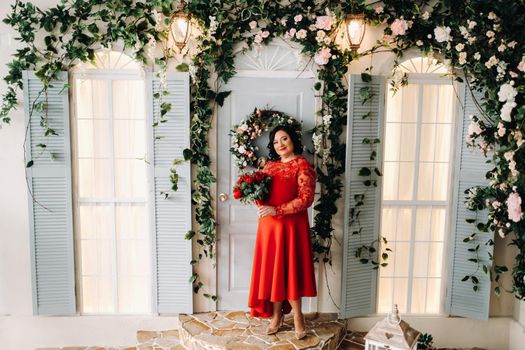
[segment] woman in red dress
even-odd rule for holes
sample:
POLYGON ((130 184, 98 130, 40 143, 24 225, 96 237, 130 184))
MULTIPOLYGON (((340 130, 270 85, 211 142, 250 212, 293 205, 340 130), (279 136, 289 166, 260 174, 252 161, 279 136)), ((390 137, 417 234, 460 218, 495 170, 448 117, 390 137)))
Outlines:
POLYGON ((267 334, 276 334, 285 314, 293 310, 296 337, 300 339, 306 337, 304 317, 301 310, 301 297, 317 297, 310 230, 307 209, 313 203, 315 187, 315 171, 307 160, 302 155, 302 146, 299 133, 290 126, 278 126, 271 131, 269 145, 271 161, 267 162, 262 171, 273 177, 268 199, 258 207, 259 221, 255 247, 248 305, 252 316, 259 317, 272 318, 267 330, 267 334))

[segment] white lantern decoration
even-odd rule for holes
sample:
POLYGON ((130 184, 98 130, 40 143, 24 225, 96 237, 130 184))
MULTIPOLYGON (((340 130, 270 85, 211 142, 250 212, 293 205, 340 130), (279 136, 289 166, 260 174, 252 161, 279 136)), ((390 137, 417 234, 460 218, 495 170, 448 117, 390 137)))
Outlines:
POLYGON ((413 328, 399 317, 399 313, 397 303, 390 314, 384 319, 376 324, 365 336, 365 350, 417 350, 417 341, 421 333, 413 328))

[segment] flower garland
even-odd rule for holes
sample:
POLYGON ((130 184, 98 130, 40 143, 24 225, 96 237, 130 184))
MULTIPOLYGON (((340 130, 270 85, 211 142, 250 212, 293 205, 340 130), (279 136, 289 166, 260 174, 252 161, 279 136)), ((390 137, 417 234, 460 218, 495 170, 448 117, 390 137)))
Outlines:
MULTIPOLYGON (((199 38, 199 52, 187 67, 192 77, 191 149, 185 151, 185 159, 190 160, 196 169, 193 200, 199 228, 196 241, 203 246, 204 255, 213 256, 216 226, 211 191, 215 178, 211 171, 207 138, 215 104, 221 104, 229 92, 220 92, 219 86, 211 87, 208 81, 214 74, 225 83, 235 75, 234 58, 234 45, 242 42, 246 50, 251 47, 259 48, 276 37, 283 37, 303 45, 303 53, 317 62, 319 82, 314 86, 323 103, 317 115, 326 117, 315 130, 314 144, 322 165, 316 168, 322 191, 315 205, 316 214, 312 231, 316 257, 331 263, 330 251, 333 234, 332 219, 337 212, 336 201, 341 198, 344 167, 345 145, 340 142, 346 119, 347 89, 344 84, 349 62, 386 46, 400 58, 406 50, 415 47, 426 53, 437 53, 465 72, 466 82, 474 89, 485 92, 482 115, 474 118, 469 141, 490 157, 495 168, 487 174, 489 186, 477 189, 476 195, 480 203, 474 210, 489 209, 489 220, 485 223, 478 223, 478 228, 504 236, 512 235, 512 242, 519 250, 512 273, 514 282, 511 290, 520 299, 525 298, 525 221, 523 217, 523 199, 525 195, 525 153, 522 146, 525 129, 525 45, 521 42, 525 35, 525 5, 520 2, 498 2, 474 1, 455 3, 453 11, 445 2, 436 2, 431 6, 425 1, 404 2, 385 0, 384 5, 373 8, 359 0, 349 3, 341 1, 262 2, 254 0, 213 3, 194 0, 186 3, 186 9, 206 32, 199 38), (339 48, 335 41, 339 26, 347 13, 364 13, 369 22, 386 24, 384 39, 370 50, 358 54, 339 48)), ((128 0, 124 1, 70 0, 45 12, 28 2, 17 1, 4 22, 17 29, 22 46, 15 54, 6 77, 7 86, 0 109, 1 123, 10 123, 9 113, 17 106, 17 93, 22 87, 22 70, 34 69, 44 84, 43 97, 49 84, 60 71, 70 69, 75 62, 92 60, 95 47, 119 41, 141 62, 156 62, 157 66, 165 65, 172 56, 164 50, 161 57, 150 57, 155 40, 166 42, 165 31, 157 29, 159 12, 163 15, 166 25, 173 11, 172 2, 166 0, 142 1, 128 0), (38 31, 44 32, 44 41, 34 41, 38 31)), ((52 138, 53 128, 44 117, 45 132, 52 138)), ((506 269, 496 264, 493 268, 497 279, 506 269)), ((191 278, 198 290, 202 285, 197 275, 191 278)), ((162 108, 166 111, 171 107, 166 103, 162 108)), ((392 86, 406 81, 402 78, 392 86)), ((491 268, 484 265, 485 273, 491 268)))
POLYGON ((229 150, 235 158, 236 165, 241 169, 245 169, 246 167, 263 168, 265 161, 256 155, 259 147, 255 146, 255 141, 261 134, 278 125, 290 125, 299 134, 301 134, 301 123, 285 113, 272 110, 260 110, 256 108, 245 120, 241 120, 241 122, 233 127, 230 134, 232 137, 232 146, 229 150))

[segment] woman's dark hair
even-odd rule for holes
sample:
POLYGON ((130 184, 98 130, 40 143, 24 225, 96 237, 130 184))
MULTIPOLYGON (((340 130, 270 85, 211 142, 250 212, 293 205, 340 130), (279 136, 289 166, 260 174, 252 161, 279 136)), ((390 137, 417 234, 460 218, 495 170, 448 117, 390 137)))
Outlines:
POLYGON ((300 155, 303 153, 303 147, 300 134, 295 127, 287 125, 279 125, 272 129, 269 135, 269 142, 267 147, 269 151, 269 160, 276 160, 280 159, 280 157, 275 150, 273 142, 274 142, 275 136, 278 131, 284 131, 289 135, 292 142, 294 146, 294 153, 300 155))

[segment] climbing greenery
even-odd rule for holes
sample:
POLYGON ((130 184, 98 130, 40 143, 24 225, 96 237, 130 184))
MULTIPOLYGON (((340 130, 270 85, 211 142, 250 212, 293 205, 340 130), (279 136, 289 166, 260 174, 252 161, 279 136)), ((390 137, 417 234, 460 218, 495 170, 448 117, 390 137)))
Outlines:
MULTIPOLYGON (((318 112, 319 122, 314 131, 314 151, 319 161, 316 169, 321 191, 316 203, 312 239, 317 259, 331 264, 331 246, 334 233, 333 218, 338 210, 336 204, 342 193, 346 146, 342 141, 347 119, 347 73, 350 62, 379 51, 391 51, 401 60, 407 50, 415 48, 426 54, 432 54, 456 68, 450 75, 484 94, 479 103, 483 108, 479 116, 473 117, 468 142, 486 154, 494 168, 486 174, 490 185, 467 193, 469 209, 473 209, 473 237, 484 232, 496 232, 503 237, 512 234, 512 243, 519 248, 516 265, 512 270, 514 284, 510 289, 519 298, 525 298, 525 225, 522 219, 522 201, 525 191, 523 132, 525 116, 524 97, 525 46, 522 41, 525 36, 525 10, 523 2, 477 0, 436 2, 387 0, 380 6, 366 6, 363 0, 345 1, 282 0, 278 1, 243 0, 229 1, 193 0, 183 4, 183 8, 200 28, 200 33, 194 39, 197 44, 196 51, 183 62, 167 47, 170 18, 180 5, 166 0, 141 1, 129 0, 64 0, 51 9, 40 9, 28 2, 17 1, 4 21, 17 30, 20 43, 4 79, 7 83, 0 108, 1 123, 10 123, 9 112, 17 107, 17 92, 23 88, 22 70, 34 70, 44 84, 43 95, 61 71, 70 69, 78 63, 93 60, 95 50, 120 46, 145 65, 155 65, 162 88, 154 98, 160 101, 161 114, 152 127, 161 127, 171 106, 162 99, 168 93, 162 83, 170 62, 175 62, 178 70, 189 71, 191 78, 191 147, 184 151, 184 160, 192 162, 194 177, 191 196, 198 228, 185 236, 198 243, 202 250, 191 263, 198 264, 202 259, 215 257, 216 223, 211 191, 216 180, 212 171, 208 139, 214 113, 230 93, 222 88, 236 73, 234 64, 235 50, 259 49, 279 36, 301 44, 303 54, 317 71, 316 94, 322 102, 318 112), (358 53, 342 48, 342 24, 349 13, 364 13, 369 25, 383 24, 385 36, 368 50, 358 53), (488 219, 484 222, 482 212, 488 212, 488 219)), ((364 244, 357 256, 364 263, 380 264, 376 256, 386 261, 389 250, 379 248, 385 241, 381 239, 364 244)), ((363 168, 359 173, 367 187, 376 186, 382 173, 379 168, 363 168)), ((506 268, 495 264, 479 266, 480 259, 472 257, 481 269, 497 280, 506 268)), ((53 137, 54 129, 47 123, 45 101, 30 110, 43 110, 42 124, 48 137, 53 137)), ((366 140, 362 142, 371 146, 370 157, 374 160, 382 140, 366 140)), ((406 75, 396 73, 391 84, 394 90, 407 83, 406 75)), ((204 285, 196 272, 190 279, 197 293, 204 285)), ((170 178, 175 191, 177 183, 176 166, 183 160, 175 160, 170 178)), ((466 277, 477 287, 479 279, 476 271, 466 277)), ((363 100, 370 98, 370 88, 359 91, 363 100)), ((370 81, 371 66, 362 76, 363 81, 370 81)), ((355 202, 367 201, 365 192, 355 202)), ((204 295, 215 300, 216 296, 205 291, 204 295)), ((487 236, 486 244, 493 244, 493 239, 487 236)), ((358 214, 358 205, 351 210, 358 214)), ((474 256, 479 248, 472 247, 474 256)))

